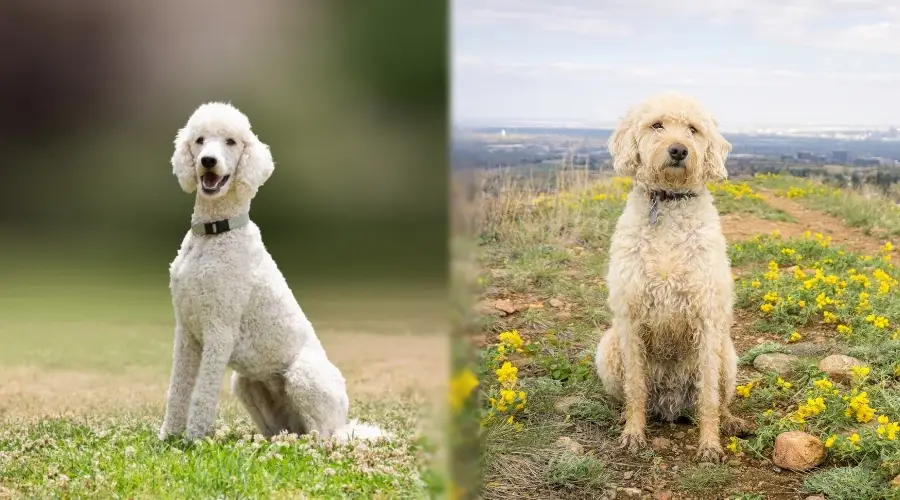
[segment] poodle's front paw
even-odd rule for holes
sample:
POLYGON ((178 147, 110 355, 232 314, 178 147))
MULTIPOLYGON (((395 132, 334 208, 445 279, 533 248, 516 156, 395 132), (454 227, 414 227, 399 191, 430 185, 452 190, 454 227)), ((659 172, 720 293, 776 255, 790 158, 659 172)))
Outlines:
POLYGON ((203 439, 211 434, 211 426, 193 425, 189 425, 185 433, 186 439, 190 441, 198 441, 203 439))
POLYGON ((639 431, 623 431, 619 443, 619 449, 626 449, 630 452, 635 453, 646 447, 647 443, 644 433, 639 431))
POLYGON ((701 444, 698 448, 696 456, 697 461, 702 462, 719 463, 723 461, 725 454, 723 449, 719 443, 708 443, 706 444, 701 444))
POLYGON ((167 422, 164 422, 160 428, 157 434, 158 439, 162 441, 177 433, 167 422))

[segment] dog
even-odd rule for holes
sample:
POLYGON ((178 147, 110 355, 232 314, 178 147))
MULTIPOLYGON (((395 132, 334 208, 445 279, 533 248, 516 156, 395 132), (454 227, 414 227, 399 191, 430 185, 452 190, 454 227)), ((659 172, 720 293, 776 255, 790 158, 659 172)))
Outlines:
POLYGON ((270 148, 256 137, 246 116, 228 103, 212 102, 199 106, 176 136, 171 164, 181 189, 196 194, 191 226, 170 268, 170 285, 175 318, 173 363, 160 439, 183 432, 190 441, 209 435, 214 422, 222 380, 227 366, 233 369, 231 389, 263 436, 269 437, 285 431, 301 435, 315 431, 322 437, 341 440, 388 438, 377 426, 347 420, 349 404, 345 381, 339 369, 330 362, 312 326, 295 299, 285 279, 262 242, 260 230, 249 218, 250 205, 258 190, 275 170, 270 148))
POLYGON ((608 147, 617 174, 633 179, 633 186, 611 239, 607 277, 608 302, 612 315, 611 325, 599 341, 594 362, 605 391, 625 404, 620 446, 635 451, 646 445, 645 433, 648 405, 652 414, 670 422, 693 409, 699 424, 698 460, 719 461, 725 456, 720 441, 720 429, 732 435, 746 431, 747 423, 731 414, 729 408, 735 389, 737 357, 729 331, 732 323, 733 281, 718 213, 705 183, 727 178, 726 159, 733 146, 719 133, 716 119, 695 100, 672 91, 655 96, 629 110, 610 137, 608 147))

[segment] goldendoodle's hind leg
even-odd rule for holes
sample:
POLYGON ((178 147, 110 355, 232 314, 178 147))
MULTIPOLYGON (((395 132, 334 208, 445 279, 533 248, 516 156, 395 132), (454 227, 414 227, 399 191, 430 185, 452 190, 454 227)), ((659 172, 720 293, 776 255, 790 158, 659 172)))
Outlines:
POLYGON ((242 404, 249 414, 252 420, 262 435, 268 437, 276 435, 283 430, 289 429, 288 417, 283 406, 282 398, 275 397, 263 382, 253 381, 235 372, 232 377, 232 392, 242 404))
POLYGON ((346 390, 345 380, 339 370, 328 360, 323 351, 305 351, 301 352, 284 373, 285 393, 293 414, 300 426, 307 432, 315 430, 323 437, 330 437, 336 429, 346 424, 349 408, 349 401, 346 390))

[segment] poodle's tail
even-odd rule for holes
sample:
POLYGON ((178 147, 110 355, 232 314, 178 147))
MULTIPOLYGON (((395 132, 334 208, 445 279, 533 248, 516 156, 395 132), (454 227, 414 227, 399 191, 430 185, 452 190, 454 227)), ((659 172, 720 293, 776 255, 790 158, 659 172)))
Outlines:
POLYGON ((333 435, 336 440, 343 442, 347 442, 355 440, 374 441, 381 439, 388 440, 392 438, 391 434, 374 425, 365 423, 360 423, 357 419, 353 419, 346 424, 336 429, 333 435))

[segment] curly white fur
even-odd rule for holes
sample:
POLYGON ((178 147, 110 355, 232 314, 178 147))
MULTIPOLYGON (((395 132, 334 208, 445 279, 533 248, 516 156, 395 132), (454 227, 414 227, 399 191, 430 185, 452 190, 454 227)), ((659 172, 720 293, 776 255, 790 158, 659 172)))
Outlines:
POLYGON ((737 358, 730 335, 733 294, 731 273, 719 216, 705 182, 726 178, 725 160, 732 147, 717 130, 717 121, 694 100, 671 92, 653 97, 627 112, 608 142, 616 173, 633 178, 634 185, 612 237, 607 278, 608 301, 613 317, 611 327, 599 341, 595 364, 606 391, 625 403, 622 445, 634 449, 645 445, 646 408, 671 422, 685 410, 696 408, 699 424, 698 458, 718 460, 724 455, 720 441, 720 421, 732 432, 742 432, 746 423, 730 414, 728 407, 734 391, 737 358), (658 221, 650 223, 651 193, 660 190, 671 192, 692 192, 695 196, 658 202, 658 221), (668 149, 675 144, 686 146, 687 156, 680 162, 674 161, 668 149))
MULTIPOLYGON (((259 228, 253 223, 221 234, 198 236, 188 231, 170 268, 170 282, 175 318, 174 358, 160 438, 184 432, 190 440, 208 435, 214 422, 222 379, 227 366, 233 368, 232 389, 262 434, 270 437, 284 430, 300 434, 315 430, 323 437, 372 439, 389 436, 374 426, 347 420, 349 401, 343 375, 329 360, 315 332, 262 241, 259 228)), ((200 106, 177 135, 172 160, 173 172, 183 190, 192 194, 199 186, 191 224, 223 220, 249 212, 251 200, 275 169, 269 148, 252 132, 248 117, 227 103, 210 103, 200 106)))

